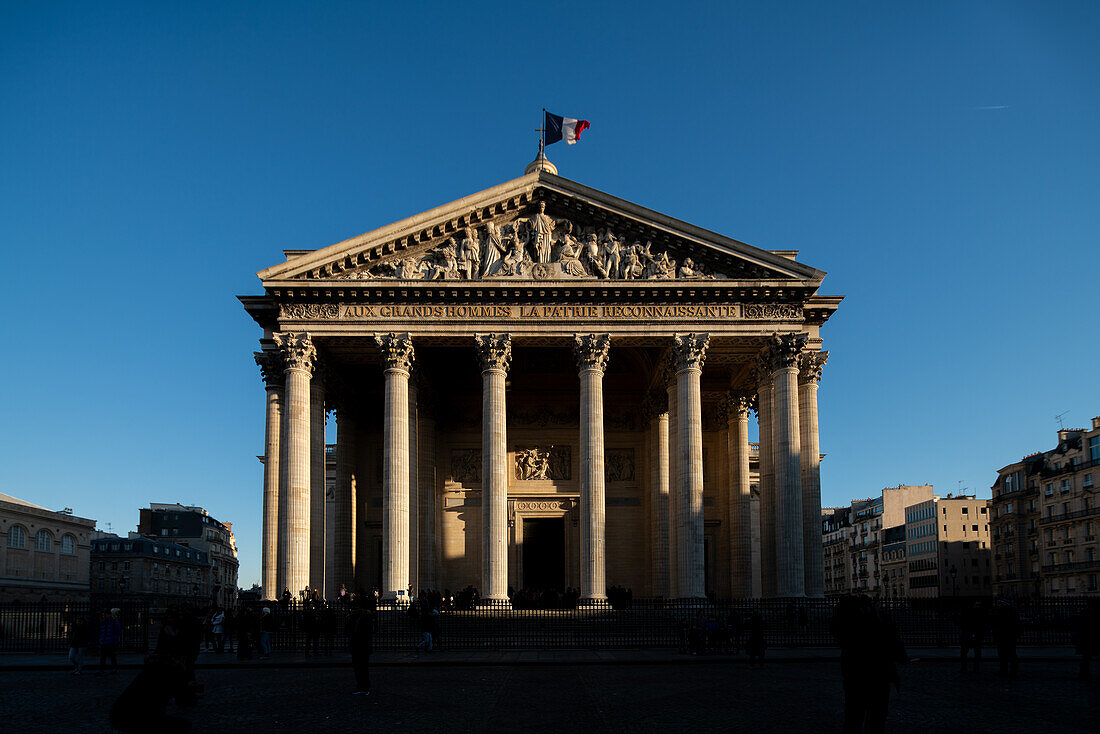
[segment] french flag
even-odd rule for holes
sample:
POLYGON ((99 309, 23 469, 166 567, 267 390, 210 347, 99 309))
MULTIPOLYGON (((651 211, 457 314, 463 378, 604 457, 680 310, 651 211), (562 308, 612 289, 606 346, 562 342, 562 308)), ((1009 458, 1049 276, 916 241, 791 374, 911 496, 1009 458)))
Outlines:
POLYGON ((570 145, 576 143, 580 138, 582 132, 590 126, 588 120, 579 120, 555 115, 544 110, 545 116, 545 145, 549 145, 564 139, 570 145))

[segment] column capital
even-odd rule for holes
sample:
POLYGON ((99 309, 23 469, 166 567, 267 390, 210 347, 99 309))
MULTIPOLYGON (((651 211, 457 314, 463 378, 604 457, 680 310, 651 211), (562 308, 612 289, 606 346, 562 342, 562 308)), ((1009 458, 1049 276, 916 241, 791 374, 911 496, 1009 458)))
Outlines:
POLYGON ((511 343, 511 335, 506 333, 500 334, 486 333, 488 334, 475 334, 475 341, 478 358, 483 373, 494 370, 508 373, 512 356, 511 343))
POLYGON ((785 334, 773 333, 764 349, 763 358, 768 369, 773 373, 783 369, 792 368, 797 370, 800 358, 806 348, 807 335, 801 333, 785 334))
POLYGON ((281 351, 284 363, 284 371, 299 370, 312 374, 317 358, 317 351, 310 334, 306 332, 295 333, 291 332, 273 333, 273 338, 281 351))
POLYGON ((726 412, 727 420, 731 423, 736 420, 747 419, 750 411, 758 413, 757 399, 755 394, 751 394, 743 392, 731 391, 725 394, 722 401, 726 407, 726 412))
POLYGON ((374 339, 381 352, 384 371, 395 370, 410 373, 415 356, 413 341, 409 333, 385 333, 383 334, 375 334, 374 339))
POLYGON ((262 377, 268 389, 277 388, 282 388, 284 384, 284 366, 282 356, 277 350, 265 350, 258 352, 254 352, 254 359, 260 369, 262 377))
POLYGON ((582 372, 594 369, 605 373, 608 364, 611 339, 609 334, 598 334, 574 335, 574 350, 578 372, 582 372))
POLYGON ((827 363, 829 355, 829 351, 822 351, 820 352, 806 352, 802 354, 799 365, 799 382, 805 384, 811 383, 815 384, 820 381, 822 372, 827 363))
POLYGON ((702 370, 705 360, 706 353, 710 340, 709 334, 703 333, 688 333, 684 334, 675 334, 673 338, 673 346, 672 350, 674 355, 676 372, 693 369, 702 370))

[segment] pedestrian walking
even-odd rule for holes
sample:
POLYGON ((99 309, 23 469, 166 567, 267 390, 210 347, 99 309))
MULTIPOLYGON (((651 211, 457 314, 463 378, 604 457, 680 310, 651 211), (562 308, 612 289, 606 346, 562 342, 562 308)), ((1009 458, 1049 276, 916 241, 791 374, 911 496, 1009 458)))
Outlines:
POLYGON ((272 646, 272 636, 275 630, 275 619, 270 607, 263 607, 260 621, 260 658, 263 659, 270 657, 272 646))
POLYGON ((78 616, 71 625, 69 633, 69 660, 73 665, 72 675, 78 675, 82 674, 86 650, 91 641, 92 634, 90 626, 85 616, 78 616))
POLYGON ((843 730, 845 734, 876 734, 884 731, 888 707, 891 683, 900 691, 900 678, 896 665, 909 661, 896 629, 884 612, 875 609, 867 596, 844 596, 838 603, 832 623, 833 634, 841 649, 841 670, 844 692, 845 712, 843 730))
POLYGON ((371 684, 369 670, 369 663, 372 646, 374 620, 368 608, 360 600, 356 600, 356 608, 349 620, 347 633, 354 672, 356 688, 351 693, 362 695, 369 695, 371 691, 371 684))
POLYGON ((997 650, 999 666, 999 675, 1003 677, 1015 678, 1018 672, 1019 664, 1017 652, 1017 642, 1020 632, 1020 622, 1018 612, 1007 599, 999 599, 994 606, 992 617, 992 631, 997 650))
POLYGON ((220 654, 224 652, 225 632, 225 614, 219 607, 215 607, 210 622, 212 631, 214 638, 216 652, 220 654))
POLYGON ((171 734, 183 734, 191 729, 191 724, 187 719, 166 713, 167 704, 173 698, 178 706, 190 706, 196 703, 201 686, 193 681, 190 664, 198 654, 199 633, 188 628, 193 624, 181 611, 172 609, 166 616, 153 654, 147 658, 140 672, 109 709, 109 721, 114 730, 131 733, 164 732, 171 734))
POLYGON ((973 672, 976 676, 979 672, 984 639, 989 627, 988 615, 984 604, 980 601, 975 601, 963 611, 959 622, 960 644, 960 674, 966 674, 968 652, 972 650, 974 654, 973 661, 973 672))
POLYGON ((107 660, 110 660, 112 665, 111 672, 114 673, 118 671, 117 652, 122 633, 121 625, 118 618, 121 610, 117 608, 113 608, 108 612, 103 613, 99 629, 98 639, 100 652, 99 674, 104 674, 107 660))

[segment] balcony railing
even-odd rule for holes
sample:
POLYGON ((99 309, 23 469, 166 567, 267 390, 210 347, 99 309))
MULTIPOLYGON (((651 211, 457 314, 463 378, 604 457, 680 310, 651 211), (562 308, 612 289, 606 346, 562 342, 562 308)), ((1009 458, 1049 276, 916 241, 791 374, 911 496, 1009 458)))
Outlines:
POLYGON ((1065 572, 1085 570, 1100 568, 1100 559, 1082 561, 1042 566, 1044 572, 1065 572))
POLYGON ((1071 520, 1100 514, 1100 508, 1095 507, 1091 508, 1043 517, 1040 520, 1040 524, 1042 525, 1071 520))

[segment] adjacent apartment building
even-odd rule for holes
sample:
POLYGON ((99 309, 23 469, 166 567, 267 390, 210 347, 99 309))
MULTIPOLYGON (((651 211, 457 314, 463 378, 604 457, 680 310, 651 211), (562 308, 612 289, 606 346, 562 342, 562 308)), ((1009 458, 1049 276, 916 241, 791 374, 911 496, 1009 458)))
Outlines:
POLYGON ((825 575, 825 594, 833 596, 857 592, 883 596, 897 588, 897 583, 891 583, 887 573, 896 566, 894 555, 897 541, 897 532, 890 529, 905 526, 905 507, 933 498, 932 485, 901 485, 883 489, 879 496, 853 501, 849 506, 824 510, 822 514, 823 549, 825 575), (888 549, 891 554, 889 560, 883 556, 888 549))
POLYGON ((947 496, 942 498, 932 498, 906 508, 905 536, 908 596, 915 598, 965 597, 989 596, 992 592, 992 571, 990 541, 989 500, 976 498, 972 495, 947 496))
POLYGON ((125 539, 113 534, 102 534, 92 541, 91 560, 92 597, 106 601, 147 601, 153 609, 163 610, 173 603, 185 602, 205 606, 211 600, 211 568, 207 552, 179 544, 142 536, 138 533, 131 533, 125 539))
POLYGON ((210 599, 219 606, 226 607, 233 605, 236 599, 238 568, 237 550, 231 524, 217 520, 201 507, 178 504, 151 503, 149 508, 142 508, 140 512, 138 534, 202 551, 208 556, 210 567, 210 599))
POLYGON ((1100 417, 1093 417, 1091 429, 1064 429, 1057 432, 1057 446, 1049 451, 1032 454, 1002 468, 992 489, 992 534, 994 573, 994 593, 1014 597, 1100 594, 1100 561, 1097 538, 1100 519, 1095 487, 1100 478, 1100 417))
POLYGON ((0 492, 0 602, 77 601, 87 600, 89 595, 89 565, 90 539, 95 527, 95 520, 74 516, 70 510, 54 511, 0 492))

